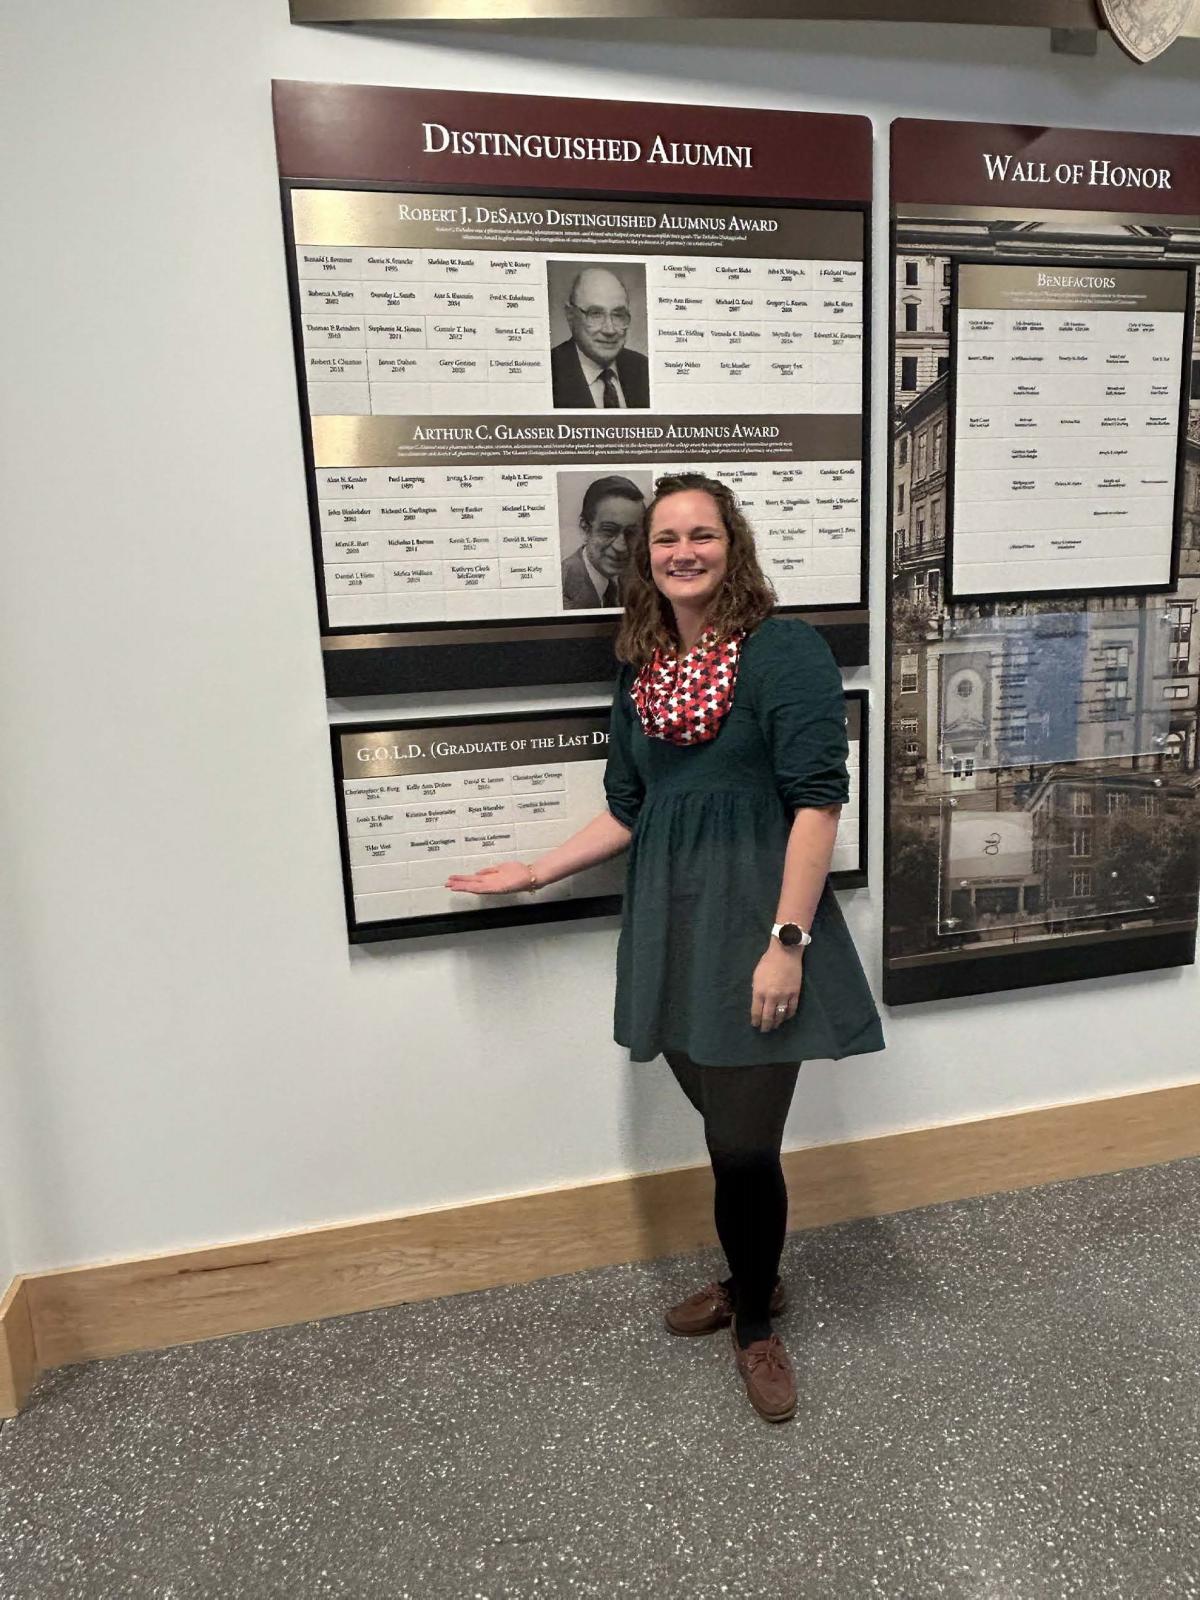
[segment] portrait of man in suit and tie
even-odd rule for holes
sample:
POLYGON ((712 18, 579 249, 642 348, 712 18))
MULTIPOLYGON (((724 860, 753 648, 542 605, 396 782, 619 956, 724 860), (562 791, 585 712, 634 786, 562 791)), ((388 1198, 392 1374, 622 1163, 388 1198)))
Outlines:
POLYGON ((596 478, 574 472, 559 473, 560 537, 565 549, 569 539, 582 536, 579 546, 561 562, 563 610, 621 607, 621 585, 631 554, 632 539, 642 526, 651 483, 640 485, 627 476, 614 474, 596 478))
MULTIPOLYGON (((551 307, 560 310, 569 334, 551 349, 551 374, 554 407, 637 408, 650 407, 649 364, 646 355, 630 345, 631 338, 645 340, 645 267, 630 264, 596 265, 554 261, 547 264, 551 307)), ((563 326, 552 311, 552 325, 563 326)))

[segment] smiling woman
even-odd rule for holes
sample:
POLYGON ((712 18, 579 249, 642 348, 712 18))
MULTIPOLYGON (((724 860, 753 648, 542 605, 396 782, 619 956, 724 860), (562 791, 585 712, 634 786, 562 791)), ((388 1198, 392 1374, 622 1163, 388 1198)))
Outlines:
POLYGON ((727 485, 697 474, 683 474, 658 480, 646 539, 636 546, 626 586, 625 616, 616 648, 621 659, 640 666, 677 640, 685 651, 692 649, 706 626, 722 638, 753 629, 771 612, 775 597, 759 566, 752 532, 727 485))
POLYGON ((793 1369, 769 1318, 783 1303, 777 1276, 788 1212, 780 1154, 784 1125, 803 1059, 844 1057, 883 1049, 880 1018, 827 878, 841 804, 848 798, 847 742, 841 674, 821 636, 804 623, 772 617, 774 595, 758 564, 752 532, 726 484, 693 473, 659 479, 644 524, 631 534, 618 653, 623 664, 613 704, 605 785, 608 808, 567 841, 531 863, 510 862, 484 873, 448 879, 448 888, 478 894, 533 891, 626 850, 628 863, 617 967, 614 1036, 639 1063, 663 1054, 685 1094, 702 1116, 714 1174, 714 1215, 731 1274, 665 1312, 671 1332, 698 1333, 733 1324, 737 1363, 752 1403, 766 1420, 783 1421, 796 1407, 793 1369))

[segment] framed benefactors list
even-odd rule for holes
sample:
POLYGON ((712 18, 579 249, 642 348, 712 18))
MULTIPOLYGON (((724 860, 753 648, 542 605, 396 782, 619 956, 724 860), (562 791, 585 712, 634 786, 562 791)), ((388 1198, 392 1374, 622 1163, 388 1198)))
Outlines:
MULTIPOLYGON (((444 888, 448 875, 474 872, 494 862, 534 857, 566 839, 605 807, 603 776, 608 750, 608 706, 578 706, 563 710, 396 721, 336 723, 331 730, 348 927, 351 943, 615 913, 621 909, 625 858, 617 858, 536 892, 482 898, 444 888)), ((866 806, 864 753, 868 739, 866 690, 851 690, 846 696, 850 796, 841 818, 829 880, 837 889, 866 883, 866 806)))
POLYGON ((1200 138, 903 119, 892 125, 892 378, 884 905, 884 999, 893 1004, 1185 964, 1195 960, 1200 859, 1197 693, 1200 668, 1200 363, 1194 286, 1200 254, 1200 138))
POLYGON ((1167 589, 1176 581, 1188 416, 1189 343, 1191 335, 1190 272, 1186 266, 1081 266, 1070 261, 1034 265, 990 259, 953 262, 951 310, 951 427, 948 585, 953 598, 1167 589))
POLYGON ((866 661, 867 238, 871 175, 870 123, 857 117, 276 82, 274 107, 319 607, 330 693, 608 679, 630 545, 658 475, 697 469, 730 482, 747 514, 782 610, 805 615, 847 665, 866 661))

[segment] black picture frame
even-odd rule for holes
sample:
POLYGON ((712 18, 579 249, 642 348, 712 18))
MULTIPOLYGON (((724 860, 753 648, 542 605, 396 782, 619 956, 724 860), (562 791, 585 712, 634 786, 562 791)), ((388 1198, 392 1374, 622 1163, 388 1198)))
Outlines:
POLYGON ((870 694, 866 688, 855 687, 843 689, 847 708, 847 726, 849 739, 858 741, 858 859, 855 867, 830 872, 828 881, 836 891, 864 887, 869 884, 870 714, 870 694))
POLYGON ((341 741, 348 734, 376 733, 401 734, 411 738, 428 727, 478 729, 519 722, 550 724, 572 720, 586 720, 608 733, 609 708, 596 704, 578 704, 533 710, 506 710, 489 713, 431 713, 425 716, 344 721, 330 724, 331 751, 348 937, 351 944, 411 938, 619 914, 623 897, 614 894, 567 900, 490 907, 464 900, 464 910, 360 924, 355 914, 348 821, 346 812, 341 741))
POLYGON ((947 400, 947 483, 946 488, 944 594, 949 603, 989 604, 1009 599, 1082 599, 1096 595, 1169 593, 1178 587, 1185 490, 1184 458, 1188 440, 1191 348, 1191 334, 1196 313, 1196 274, 1188 263, 1136 261, 1099 252, 1085 260, 1054 258, 1033 253, 1027 256, 991 255, 965 252, 951 257, 949 352, 947 400), (959 591, 956 586, 954 548, 957 413, 959 268, 970 265, 1032 267, 1070 272, 1111 267, 1142 272, 1182 274, 1186 280, 1175 462, 1175 484, 1169 577, 1161 583, 1076 586, 1031 591, 1016 589, 959 591))

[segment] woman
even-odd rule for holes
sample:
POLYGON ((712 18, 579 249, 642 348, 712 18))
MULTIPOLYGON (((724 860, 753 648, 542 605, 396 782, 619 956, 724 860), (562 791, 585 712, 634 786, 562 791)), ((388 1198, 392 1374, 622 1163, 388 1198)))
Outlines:
POLYGON ((448 888, 483 894, 537 889, 627 849, 630 853, 617 965, 615 1037, 640 1062, 662 1053, 703 1121, 715 1182, 714 1213, 730 1276, 705 1286, 665 1313, 671 1332, 700 1335, 730 1325, 737 1365, 755 1410, 768 1421, 784 1421, 795 1412, 795 1373, 770 1319, 785 1303, 778 1270, 786 1228, 787 1196, 779 1153, 800 1062, 872 1052, 884 1048, 879 1016, 827 878, 840 809, 848 794, 844 705, 840 674, 822 638, 808 624, 771 617, 773 595, 757 561, 752 534, 726 485, 695 473, 659 479, 630 567, 617 650, 623 663, 613 706, 605 786, 609 809, 531 864, 514 862, 448 880, 448 888))

